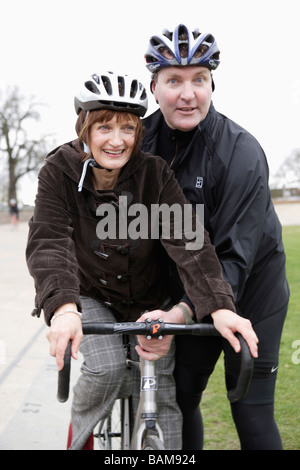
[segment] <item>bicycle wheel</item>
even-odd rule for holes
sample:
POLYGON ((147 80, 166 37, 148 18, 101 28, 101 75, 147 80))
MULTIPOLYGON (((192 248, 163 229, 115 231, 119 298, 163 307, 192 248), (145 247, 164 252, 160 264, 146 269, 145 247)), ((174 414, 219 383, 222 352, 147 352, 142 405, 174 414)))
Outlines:
POLYGON ((148 435, 143 441, 142 446, 142 450, 165 450, 165 448, 164 444, 157 435, 148 435))
POLYGON ((111 413, 101 420, 97 426, 97 430, 94 434, 94 436, 97 440, 100 448, 100 450, 121 450, 121 407, 120 400, 116 400, 113 407, 111 413))

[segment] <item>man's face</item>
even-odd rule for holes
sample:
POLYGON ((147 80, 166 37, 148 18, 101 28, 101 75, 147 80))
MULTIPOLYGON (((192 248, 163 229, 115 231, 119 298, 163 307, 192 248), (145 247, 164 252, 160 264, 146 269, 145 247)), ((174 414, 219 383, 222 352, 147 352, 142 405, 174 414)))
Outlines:
POLYGON ((184 67, 174 66, 164 68, 158 72, 156 79, 153 83, 152 88, 155 98, 159 105, 167 123, 170 128, 185 131, 189 131, 195 128, 207 115, 210 105, 212 93, 212 80, 210 71, 207 68, 198 66, 186 66, 184 67))

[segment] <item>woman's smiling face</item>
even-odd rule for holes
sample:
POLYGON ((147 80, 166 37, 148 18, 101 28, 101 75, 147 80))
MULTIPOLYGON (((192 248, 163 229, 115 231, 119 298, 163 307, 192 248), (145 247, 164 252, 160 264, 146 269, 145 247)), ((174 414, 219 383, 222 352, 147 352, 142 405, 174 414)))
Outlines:
POLYGON ((89 139, 89 144, 91 152, 96 162, 101 166, 110 170, 122 168, 127 162, 131 156, 135 145, 136 137, 136 132, 137 126, 134 120, 127 119, 119 119, 119 121, 115 115, 112 120, 104 122, 96 122, 91 127, 89 139))

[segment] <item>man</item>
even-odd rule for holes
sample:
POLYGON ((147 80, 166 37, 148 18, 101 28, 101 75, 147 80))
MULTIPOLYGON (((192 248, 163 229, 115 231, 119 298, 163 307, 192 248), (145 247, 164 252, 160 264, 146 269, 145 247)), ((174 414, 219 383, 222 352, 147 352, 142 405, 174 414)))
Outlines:
MULTIPOLYGON (((152 36, 145 56, 148 70, 152 73, 151 88, 160 109, 144 120, 145 131, 143 150, 162 156, 172 168, 186 196, 192 204, 203 204, 205 224, 222 265, 224 278, 230 283, 234 293, 237 313, 250 320, 259 340, 259 356, 255 361, 253 377, 246 397, 231 405, 233 417, 240 440, 242 449, 282 449, 281 439, 274 417, 274 396, 281 334, 288 307, 289 291, 285 270, 285 257, 281 234, 281 227, 273 207, 268 186, 268 166, 263 150, 253 136, 231 120, 217 112, 212 103, 214 84, 211 72, 219 66, 220 52, 212 34, 201 34, 197 31, 192 32, 185 25, 178 25, 173 32, 166 31, 161 35, 152 36)), ((217 338, 178 337, 176 341, 177 353, 175 374, 177 386, 177 398, 184 417, 183 436, 185 449, 201 449, 203 444, 202 420, 199 405, 202 394, 222 350, 225 354, 226 385, 229 389, 235 384, 239 369, 239 362, 236 354, 224 340, 217 338)), ((184 301, 188 302, 187 296, 182 292, 184 301)))

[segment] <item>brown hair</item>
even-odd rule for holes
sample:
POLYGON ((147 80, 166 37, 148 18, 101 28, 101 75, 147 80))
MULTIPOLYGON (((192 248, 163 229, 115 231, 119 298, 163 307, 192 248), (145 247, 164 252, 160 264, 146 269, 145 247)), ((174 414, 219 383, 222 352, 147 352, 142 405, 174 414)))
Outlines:
MULTIPOLYGON (((83 110, 80 111, 75 127, 80 142, 88 144, 90 131, 92 126, 97 122, 103 123, 111 121, 116 116, 117 122, 128 121, 134 121, 137 126, 135 137, 135 142, 133 151, 133 155, 138 151, 140 143, 143 137, 143 126, 142 121, 139 116, 133 113, 120 111, 116 111, 108 109, 102 109, 98 110, 93 110, 88 113, 83 110)), ((85 154, 84 153, 83 158, 85 160, 90 156, 85 154)))

